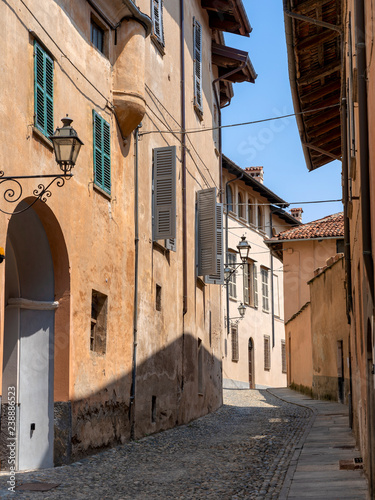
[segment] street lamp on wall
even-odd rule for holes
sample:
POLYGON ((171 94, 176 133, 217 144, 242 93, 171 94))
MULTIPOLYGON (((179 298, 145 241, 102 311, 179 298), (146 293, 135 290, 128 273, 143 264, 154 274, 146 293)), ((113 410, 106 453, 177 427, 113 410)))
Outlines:
POLYGON ((67 117, 62 119, 63 127, 57 128, 54 134, 49 137, 53 145, 55 155, 55 159, 62 172, 58 174, 11 176, 5 176, 4 171, 0 171, 0 185, 5 184, 5 190, 3 194, 4 200, 9 203, 15 203, 19 201, 23 193, 22 185, 20 181, 24 179, 52 179, 45 184, 40 183, 33 191, 33 195, 36 199, 26 207, 16 212, 9 212, 0 208, 0 212, 9 215, 14 215, 22 213, 31 207, 39 200, 45 203, 52 194, 50 188, 55 181, 58 187, 62 187, 65 183, 65 179, 69 179, 74 175, 70 172, 75 165, 80 149, 83 144, 71 124, 73 120, 67 117))

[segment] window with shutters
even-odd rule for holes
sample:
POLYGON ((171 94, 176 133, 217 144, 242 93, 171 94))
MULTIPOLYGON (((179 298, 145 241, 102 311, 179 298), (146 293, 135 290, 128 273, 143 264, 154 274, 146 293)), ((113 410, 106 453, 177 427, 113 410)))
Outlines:
POLYGON ((151 14, 153 25, 153 32, 151 38, 154 43, 161 53, 164 54, 164 45, 165 47, 164 38, 163 11, 163 0, 151 0, 151 14))
POLYGON ((53 98, 54 87, 53 84, 54 66, 53 59, 36 40, 34 43, 34 121, 35 127, 47 137, 53 134, 54 130, 54 121, 53 98))
POLYGON ((213 284, 224 285, 224 272, 223 249, 223 205, 218 203, 216 205, 216 227, 217 247, 217 251, 216 270, 215 274, 205 276, 204 280, 206 284, 213 284))
POLYGON ((216 201, 217 193, 216 188, 210 188, 205 190, 201 190, 197 192, 197 222, 196 220, 197 228, 197 272, 198 276, 212 275, 217 273, 217 257, 218 253, 217 244, 218 239, 217 232, 217 205, 216 201))
POLYGON ((280 307, 280 299, 279 280, 279 276, 275 274, 273 276, 274 306, 274 312, 275 316, 280 318, 281 314, 280 307))
POLYGON ((153 241, 165 240, 165 246, 171 250, 175 251, 176 247, 176 146, 170 146, 168 147, 156 148, 153 150, 152 187, 152 209, 153 241))
POLYGON ((261 268, 262 291, 262 308, 264 312, 269 312, 269 273, 268 269, 264 268, 261 268))
POLYGON ((201 119, 203 115, 203 107, 202 76, 202 28, 200 23, 194 18, 193 27, 194 49, 194 106, 197 113, 201 119))
POLYGON ((93 110, 93 141, 94 177, 94 185, 98 187, 108 194, 111 194, 111 148, 110 144, 111 140, 110 133, 110 125, 97 113, 93 110))
POLYGON ((243 271, 244 275, 243 279, 244 287, 244 303, 252 307, 257 308, 258 306, 257 281, 257 272, 255 263, 249 259, 247 263, 243 267, 243 271))
POLYGON ((270 348, 270 336, 266 336, 265 334, 264 339, 264 369, 265 371, 269 371, 271 367, 270 348))
POLYGON ((286 345, 285 340, 281 340, 281 347, 282 365, 282 373, 287 373, 286 353, 286 345))
MULTIPOLYGON (((236 281, 236 271, 234 271, 230 276, 228 283, 229 297, 235 299, 237 298, 236 281)), ((234 269, 234 264, 236 264, 236 258, 237 254, 229 251, 228 256, 228 261, 229 267, 230 269, 234 269)))
POLYGON ((92 290, 91 320, 90 345, 90 350, 99 354, 104 355, 106 352, 106 344, 107 322, 107 296, 95 290, 92 290))
POLYGON ((232 361, 234 362, 238 362, 239 360, 239 348, 238 333, 238 329, 237 325, 231 325, 231 336, 232 356, 232 361))

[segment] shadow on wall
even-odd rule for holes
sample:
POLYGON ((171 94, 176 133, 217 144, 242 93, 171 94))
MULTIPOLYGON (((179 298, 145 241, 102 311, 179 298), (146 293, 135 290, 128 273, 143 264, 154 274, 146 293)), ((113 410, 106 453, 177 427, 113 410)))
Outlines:
MULTIPOLYGON (((135 407, 135 439, 183 424, 213 411, 222 405, 221 361, 213 354, 201 347, 199 352, 197 339, 190 334, 186 334, 137 366, 137 373, 135 407)), ((64 402, 54 402, 54 465, 67 464, 83 457, 129 441, 131 432, 130 410, 130 394, 132 374, 128 373, 85 398, 64 402)), ((6 464, 9 453, 7 446, 7 404, 2 404, 2 425, 0 441, 1 464, 6 464)))

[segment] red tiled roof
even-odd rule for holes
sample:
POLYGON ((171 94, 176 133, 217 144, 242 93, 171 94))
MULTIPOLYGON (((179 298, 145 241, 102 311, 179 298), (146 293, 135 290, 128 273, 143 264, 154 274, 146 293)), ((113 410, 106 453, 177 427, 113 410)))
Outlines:
POLYGON ((289 229, 280 233, 271 240, 284 240, 311 239, 319 238, 338 237, 344 237, 344 217, 343 213, 337 213, 315 221, 301 225, 291 229, 289 229))

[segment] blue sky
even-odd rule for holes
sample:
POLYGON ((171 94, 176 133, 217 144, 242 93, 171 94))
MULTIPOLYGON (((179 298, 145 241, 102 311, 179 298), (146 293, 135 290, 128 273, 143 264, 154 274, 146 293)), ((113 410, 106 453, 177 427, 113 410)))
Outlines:
MULTIPOLYGON (((291 118, 252 125, 223 129, 223 153, 241 167, 256 166, 264 166, 264 184, 287 202, 313 201, 341 199, 341 163, 336 160, 312 172, 307 171, 295 118, 291 118)), ((223 125, 246 122, 294 113, 289 82, 282 0, 268 0, 261 2, 243 0, 253 30, 249 38, 225 34, 226 45, 247 51, 258 75, 255 84, 245 83, 234 84, 234 97, 230 106, 222 110, 223 125)), ((304 209, 303 222, 308 222, 343 210, 341 202, 328 203, 292 205, 288 208, 300 206, 304 209)))

